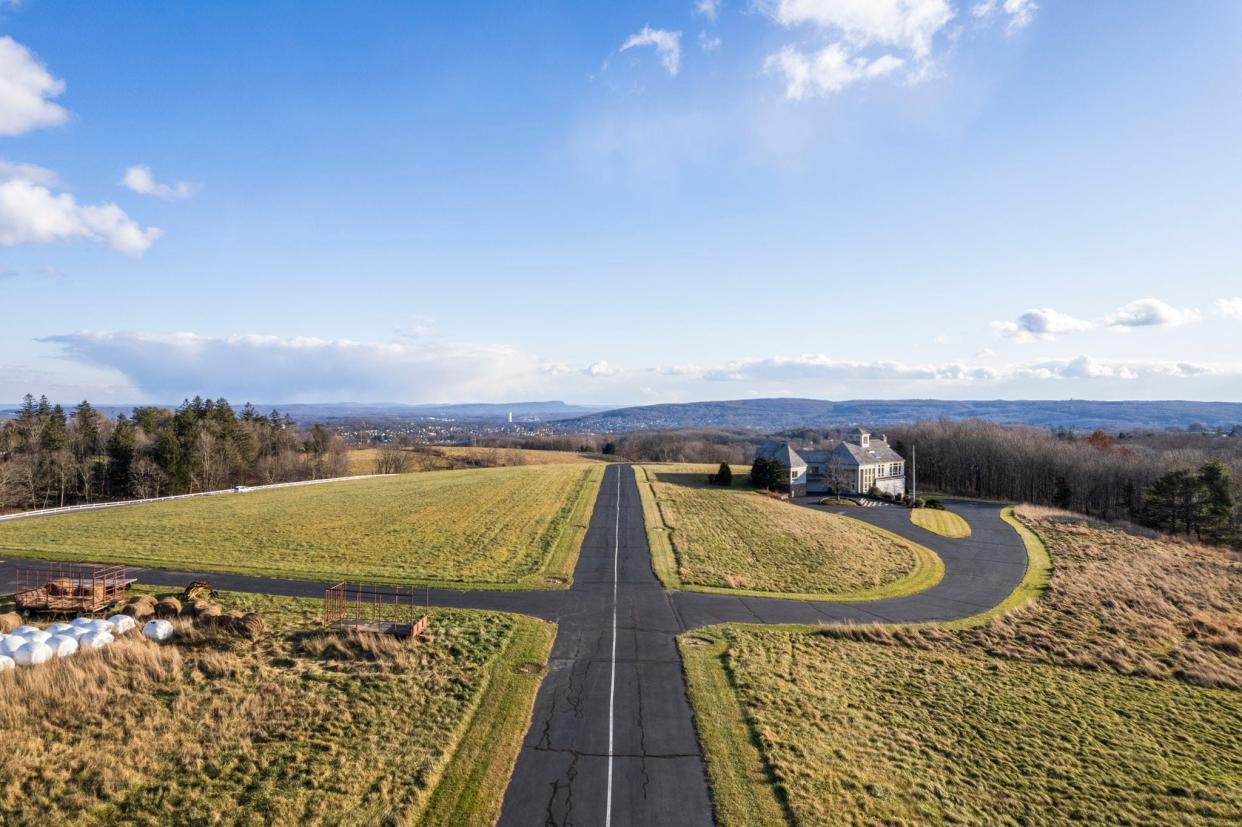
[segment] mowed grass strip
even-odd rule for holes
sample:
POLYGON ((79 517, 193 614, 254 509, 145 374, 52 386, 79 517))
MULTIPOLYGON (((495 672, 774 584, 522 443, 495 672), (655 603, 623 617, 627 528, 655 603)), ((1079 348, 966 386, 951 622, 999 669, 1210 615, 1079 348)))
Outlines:
POLYGON ((720 649, 683 647, 696 715, 731 702, 741 707, 748 728, 714 740, 700 722, 719 824, 775 824, 772 814, 782 802, 794 824, 956 823, 1067 823, 1226 824, 1242 820, 1242 705, 1237 692, 1128 677, 1102 672, 847 640, 810 632, 724 627, 720 649), (733 757, 754 741, 757 755, 733 757), (721 691, 725 674, 733 692, 721 691), (714 683, 701 677, 714 671, 714 683))
POLYGON ((970 537, 971 529, 968 523, 960 516, 950 511, 924 508, 911 509, 911 519, 912 523, 927 530, 948 538, 961 538, 970 537))
POLYGON ((471 798, 454 806, 460 824, 493 824, 504 788, 494 779, 508 775, 528 723, 539 674, 516 675, 516 663, 545 664, 554 626, 517 615, 434 608, 428 635, 413 641, 375 635, 328 632, 319 629, 321 601, 222 594, 223 607, 260 611, 268 628, 256 643, 189 627, 188 636, 160 646, 132 634, 99 653, 80 654, 36 668, 0 674, 0 727, 6 734, 6 760, 0 774, 0 809, 5 823, 118 824, 228 823, 241 825, 410 824, 431 813, 429 804, 440 786, 477 767, 482 784, 471 798))
POLYGON ((734 467, 734 486, 727 488, 709 485, 705 478, 717 468, 704 465, 643 465, 636 470, 656 575, 670 588, 762 595, 781 594, 809 599, 870 600, 913 593, 933 586, 943 575, 943 562, 930 550, 861 521, 780 502, 746 487, 747 467, 734 467))
POLYGON ((602 474, 602 465, 584 464, 437 472, 235 494, 0 523, 0 554, 19 557, 125 563, 130 565, 325 580, 344 579, 466 587, 548 587, 547 580, 569 581, 602 474))

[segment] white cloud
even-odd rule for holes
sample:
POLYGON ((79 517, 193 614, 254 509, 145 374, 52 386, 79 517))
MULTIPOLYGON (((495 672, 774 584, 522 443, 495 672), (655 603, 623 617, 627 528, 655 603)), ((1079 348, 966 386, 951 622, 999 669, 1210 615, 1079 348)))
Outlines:
POLYGON ((1216 302, 1216 306, 1219 313, 1229 318, 1237 320, 1242 320, 1242 297, 1235 297, 1221 299, 1216 302))
POLYGON ((45 186, 20 178, 0 180, 0 247, 21 244, 43 244, 78 238, 85 238, 106 243, 114 249, 132 255, 142 255, 163 232, 156 227, 142 228, 115 204, 81 205, 68 193, 55 194, 45 186))
POLYGON ((714 22, 717 18, 721 4, 721 0, 696 0, 695 7, 695 13, 714 22))
POLYGON ((954 11, 947 0, 777 0, 774 6, 769 7, 769 13, 777 22, 790 27, 807 23, 840 34, 848 44, 857 47, 865 47, 878 44, 908 50, 915 58, 926 59, 931 55, 934 38, 954 16, 954 11))
POLYGON ((1150 360, 1102 360, 1086 355, 1080 355, 1071 359, 1046 361, 1016 366, 1008 372, 1017 378, 1052 379, 1112 379, 1131 380, 1155 377, 1178 379, 1215 375, 1237 375, 1240 371, 1238 366, 1211 366, 1187 362, 1150 360))
POLYGON ((1127 328, 1161 326, 1179 326, 1199 321, 1202 316, 1201 311, 1194 309, 1180 310, 1158 299, 1150 298, 1132 301, 1104 320, 1104 324, 1114 327, 1127 328))
POLYGON ((714 51, 718 49, 722 43, 721 37, 709 35, 707 31, 700 31, 698 38, 700 46, 703 51, 714 51))
POLYGON ((198 188, 195 184, 185 181, 177 181, 167 184, 156 181, 149 166, 145 165, 134 165, 127 169, 120 183, 134 192, 166 200, 184 199, 194 194, 198 188))
POLYGON ((992 322, 992 328, 1001 335, 1022 342, 1033 341, 1037 339, 1051 340, 1058 334, 1087 330, 1094 327, 1094 323, 1067 315, 1049 308, 1028 310, 1020 315, 1015 322, 992 322))
MULTIPOLYGON (((765 70, 783 76, 787 98, 796 100, 839 92, 858 82, 892 75, 902 70, 907 83, 918 83, 936 74, 937 40, 952 40, 955 36, 949 25, 957 13, 949 0, 756 0, 757 7, 779 24, 788 28, 811 26, 829 43, 809 50, 789 43, 765 59, 765 70)), ((1030 24, 1038 7, 1032 0, 1006 0, 1000 8, 1005 17, 1007 33, 1030 24)), ((971 14, 982 21, 994 17, 997 10, 996 0, 982 0, 971 7, 971 14)))
POLYGON ((167 402, 201 393, 267 402, 351 400, 356 401, 497 401, 526 387, 539 370, 537 358, 511 346, 433 342, 385 343, 251 335, 209 338, 191 333, 161 334, 85 332, 53 336, 40 340, 59 345, 68 359, 116 370, 148 397, 167 402))
POLYGON ((620 48, 620 52, 636 47, 653 46, 665 68, 671 76, 676 76, 679 70, 680 56, 680 43, 681 31, 676 32, 658 29, 653 29, 649 26, 645 26, 642 30, 626 39, 620 48))
POLYGON ((56 186, 59 182, 57 174, 53 171, 37 165, 7 161, 0 159, 0 181, 13 180, 21 180, 46 186, 56 186))
MULTIPOLYGON (((1011 34, 1024 28, 1032 22, 1040 6, 1033 0, 1005 0, 999 7, 1006 19, 1005 30, 1007 34, 1011 34)), ((997 0, 983 0, 972 6, 971 12, 974 17, 981 19, 990 19, 998 10, 997 0)))
POLYGON ((583 371, 587 376, 596 377, 612 376, 618 374, 619 370, 611 366, 603 359, 592 364, 583 371))
POLYGON ((913 365, 889 361, 864 362, 834 359, 824 354, 805 354, 797 357, 775 357, 739 360, 705 372, 704 378, 715 381, 798 380, 859 380, 954 381, 995 378, 995 372, 989 368, 965 366, 957 363, 913 365))
POLYGON ((51 75, 46 68, 26 47, 9 37, 0 37, 0 135, 20 135, 42 127, 59 125, 67 121, 69 116, 66 110, 50 100, 64 92, 65 83, 51 75))
POLYGON ((812 96, 838 92, 852 84, 890 74, 903 66, 905 61, 890 54, 871 59, 854 56, 840 43, 833 43, 817 52, 805 53, 792 46, 787 46, 766 58, 764 68, 767 72, 780 75, 784 80, 786 98, 799 100, 812 96))
POLYGON ((1053 340, 1057 335, 1093 329, 1099 327, 1110 327, 1122 330, 1138 327, 1177 326, 1199 321, 1202 316, 1200 311, 1193 309, 1180 310, 1160 300, 1150 298, 1132 301, 1113 313, 1097 321, 1084 320, 1048 308, 1027 310, 1014 322, 1002 321, 992 323, 992 329, 1002 336, 1022 342, 1041 340, 1053 340))

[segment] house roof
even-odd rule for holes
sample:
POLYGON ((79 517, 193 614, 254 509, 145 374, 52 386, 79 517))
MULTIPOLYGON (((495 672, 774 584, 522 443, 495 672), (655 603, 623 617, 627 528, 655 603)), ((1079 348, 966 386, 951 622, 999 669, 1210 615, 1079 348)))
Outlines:
POLYGON ((756 459, 760 458, 774 460, 787 468, 806 467, 806 462, 793 448, 786 443, 766 443, 756 451, 756 459))
POLYGON ((869 445, 865 446, 847 442, 839 443, 845 449, 856 464, 861 465, 880 463, 899 462, 903 461, 902 457, 885 442, 879 441, 870 441, 869 445))

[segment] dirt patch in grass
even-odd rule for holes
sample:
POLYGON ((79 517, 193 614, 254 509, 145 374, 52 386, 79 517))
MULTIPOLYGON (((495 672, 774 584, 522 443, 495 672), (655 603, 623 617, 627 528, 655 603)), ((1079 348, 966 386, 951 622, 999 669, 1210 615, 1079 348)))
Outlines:
POLYGON ((479 588, 520 586, 545 589, 544 576, 570 578, 604 466, 597 464, 484 469, 408 475, 143 505, 0 524, 0 553, 23 556, 325 580, 365 580, 479 588))
MULTIPOLYGON (((488 705, 482 701, 516 636, 551 626, 517 616, 435 608, 430 634, 412 641, 377 635, 328 633, 314 628, 322 611, 320 602, 223 594, 226 607, 262 612, 268 628, 256 643, 213 633, 179 619, 176 643, 158 645, 131 634, 105 650, 0 675, 0 731, 5 732, 6 759, 0 773, 0 810, 6 823, 151 824, 187 823, 188 813, 203 823, 266 824, 357 823, 405 823, 418 817, 460 740, 488 705)), ((513 756, 528 722, 533 689, 525 696, 525 716, 491 738, 495 752, 513 756)))
POLYGON ((933 552, 858 520, 783 503, 745 487, 747 468, 737 467, 732 488, 707 485, 706 478, 716 467, 692 465, 649 465, 636 468, 656 573, 668 587, 816 597, 828 599, 875 599, 922 590, 939 581, 944 568, 933 552))

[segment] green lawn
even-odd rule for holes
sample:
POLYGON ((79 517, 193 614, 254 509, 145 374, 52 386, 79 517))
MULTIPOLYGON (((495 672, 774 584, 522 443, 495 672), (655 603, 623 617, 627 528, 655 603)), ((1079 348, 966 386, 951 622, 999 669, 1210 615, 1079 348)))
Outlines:
POLYGON ((447 471, 242 493, 0 523, 0 555, 123 563, 133 565, 287 577, 421 583, 454 587, 544 587, 569 581, 602 474, 602 465, 576 464, 447 471))
POLYGON ((959 623, 908 627, 717 627, 683 634, 680 645, 719 824, 728 825, 781 823, 1028 823, 1234 824, 1242 818, 1242 562, 1224 552, 1136 534, 1054 510, 1023 507, 1002 516, 1019 527, 1031 558, 1027 577, 1001 609, 959 623))
POLYGON ((465 610, 433 609, 428 635, 414 641, 320 631, 320 601, 223 594, 224 607, 260 611, 269 629, 256 643, 193 629, 188 638, 158 646, 132 634, 103 651, 0 675, 0 726, 6 734, 6 760, 0 772, 0 809, 5 823, 122 824, 220 823, 254 825, 443 823, 446 812, 456 824, 493 824, 525 730, 556 627, 527 617, 465 610))
POLYGON ((734 704, 733 720, 711 725, 728 736, 705 744, 719 821, 722 825, 775 823, 786 818, 797 824, 1046 824, 1074 822, 1154 824, 1228 824, 1242 819, 1242 697, 1235 691, 1113 675, 1109 673, 839 639, 814 633, 730 627, 715 631, 728 650, 683 645, 695 706, 715 719, 725 718, 729 701, 734 704), (703 676, 728 676, 723 696, 703 676))
POLYGON ((647 465, 635 467, 655 572, 667 587, 762 595, 802 596, 811 599, 868 600, 918 592, 935 584, 943 575, 943 563, 932 551, 856 519, 794 506, 747 488, 745 467, 735 467, 733 487, 708 486, 706 476, 717 468, 703 465, 647 465))
POLYGON ((970 536, 971 532, 969 524, 960 516, 950 511, 924 508, 911 509, 911 521, 917 526, 949 538, 962 538, 970 536))

